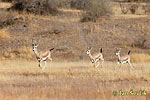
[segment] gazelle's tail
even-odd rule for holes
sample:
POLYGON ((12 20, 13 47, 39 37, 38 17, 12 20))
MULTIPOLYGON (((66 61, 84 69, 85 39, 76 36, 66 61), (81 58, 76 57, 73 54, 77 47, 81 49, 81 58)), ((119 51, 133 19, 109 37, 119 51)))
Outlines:
POLYGON ((54 48, 51 48, 50 51, 54 50, 54 48))
POLYGON ((128 53, 128 55, 132 52, 129 50, 128 53))
POLYGON ((102 47, 100 50, 100 53, 102 53, 102 47))

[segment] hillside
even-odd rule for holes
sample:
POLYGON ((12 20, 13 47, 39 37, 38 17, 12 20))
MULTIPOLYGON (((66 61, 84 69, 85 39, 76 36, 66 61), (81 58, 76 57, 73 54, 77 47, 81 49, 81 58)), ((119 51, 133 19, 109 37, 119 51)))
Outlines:
MULTIPOLYGON (((95 23, 91 22, 81 23, 80 20, 81 17, 84 12, 77 10, 65 10, 59 9, 62 13, 58 16, 44 16, 22 13, 24 14, 20 14, 16 12, 8 12, 2 9, 0 17, 1 21, 5 21, 6 25, 1 28, 1 32, 7 34, 10 38, 5 37, 1 38, 1 44, 0 48, 3 59, 7 58, 8 59, 13 59, 17 57, 22 58, 30 59, 34 58, 32 51, 31 40, 33 39, 37 40, 40 38, 39 50, 46 49, 54 47, 56 49, 53 53, 53 58, 56 60, 77 61, 82 60, 87 60, 88 58, 85 52, 88 46, 93 47, 92 52, 98 52, 102 46, 104 54, 105 59, 111 61, 116 59, 114 52, 116 48, 122 48, 122 54, 127 54, 128 50, 131 50, 132 54, 137 54, 135 53, 141 54, 145 53, 146 55, 150 54, 149 47, 150 49, 150 41, 149 34, 150 30, 148 26, 150 25, 149 17, 141 15, 134 15, 130 14, 128 15, 124 15, 119 12, 112 16, 111 18, 105 17, 100 19, 95 23), (19 49, 27 48, 25 55, 30 55, 28 56, 21 56, 19 49), (141 43, 145 40, 144 44, 141 43)), ((116 9, 118 6, 114 6, 114 9, 116 9)))

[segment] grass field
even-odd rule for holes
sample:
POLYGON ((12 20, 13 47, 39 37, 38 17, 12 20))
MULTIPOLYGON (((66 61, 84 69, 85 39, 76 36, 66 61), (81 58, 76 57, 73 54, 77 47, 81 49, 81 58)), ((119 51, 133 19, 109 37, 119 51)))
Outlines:
POLYGON ((47 68, 43 70, 37 67, 38 63, 33 61, 16 60, 12 61, 4 61, 0 62, 0 100, 149 100, 148 98, 150 91, 150 67, 150 63, 138 63, 134 64, 135 69, 132 71, 129 70, 129 66, 127 65, 123 65, 122 67, 115 71, 114 68, 116 65, 116 63, 109 62, 105 62, 104 66, 105 67, 96 69, 91 66, 91 64, 85 61, 79 62, 53 62, 52 64, 48 63, 47 68), (115 91, 119 92, 120 90, 125 91, 130 91, 131 88, 135 91, 145 90, 147 92, 147 96, 113 96, 113 91, 115 91))
POLYGON ((12 6, 12 4, 0 2, 0 52, 0 100, 150 100, 150 34, 150 30, 148 26, 150 26, 149 15, 143 13, 141 8, 133 15, 130 11, 127 15, 122 14, 119 3, 115 2, 112 2, 112 11, 114 14, 109 18, 99 18, 95 23, 91 22, 81 23, 81 19, 85 12, 81 10, 69 9, 58 9, 62 12, 57 16, 50 16, 52 15, 45 16, 30 14, 24 11, 22 13, 15 11, 8 12, 6 9, 12 6), (43 70, 38 67, 38 62, 32 59, 36 59, 32 49, 32 38, 36 41, 42 36, 38 50, 43 50, 45 49, 56 48, 52 53, 53 63, 48 63, 47 67, 43 70), (103 48, 103 53, 105 61, 103 68, 94 68, 90 62, 88 57, 86 54, 86 50, 89 46, 93 48, 91 53, 99 52, 99 48, 103 48), (129 50, 131 50, 131 62, 135 62, 133 64, 134 70, 130 70, 129 65, 123 65, 119 68, 116 62, 118 58, 114 54, 116 48, 122 48, 121 52, 121 56, 126 55, 129 50), (130 90, 134 90, 134 94, 139 93, 142 91, 143 95, 130 95, 130 90), (126 96, 120 96, 122 92, 126 96), (117 65, 118 69, 114 70, 117 65))

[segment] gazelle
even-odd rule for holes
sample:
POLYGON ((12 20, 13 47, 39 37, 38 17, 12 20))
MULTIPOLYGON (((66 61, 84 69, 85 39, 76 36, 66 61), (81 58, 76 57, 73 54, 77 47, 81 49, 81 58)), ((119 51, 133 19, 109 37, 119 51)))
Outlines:
MULTIPOLYGON (((115 53, 116 56, 117 54, 118 58, 118 62, 116 63, 120 64, 120 68, 121 66, 121 64, 125 64, 128 63, 131 69, 134 69, 130 61, 130 53, 131 51, 129 49, 128 53, 129 54, 121 57, 120 54, 120 50, 117 49, 115 53)), ((116 66, 115 70, 117 68, 116 66)))
POLYGON ((103 64, 104 60, 102 52, 102 48, 101 47, 100 52, 92 55, 91 52, 91 48, 88 47, 88 50, 86 52, 87 55, 89 56, 92 63, 93 65, 94 63, 94 67, 98 68, 101 60, 103 62, 101 63, 103 68, 103 64))
POLYGON ((42 51, 38 51, 37 48, 39 43, 39 39, 37 43, 33 43, 33 38, 32 40, 32 45, 34 54, 35 52, 36 58, 37 59, 39 63, 39 67, 43 69, 45 68, 47 62, 45 62, 49 59, 52 63, 51 52, 53 50, 55 49, 53 48, 52 48, 48 50, 42 51), (43 67, 41 63, 44 62, 45 63, 43 67))

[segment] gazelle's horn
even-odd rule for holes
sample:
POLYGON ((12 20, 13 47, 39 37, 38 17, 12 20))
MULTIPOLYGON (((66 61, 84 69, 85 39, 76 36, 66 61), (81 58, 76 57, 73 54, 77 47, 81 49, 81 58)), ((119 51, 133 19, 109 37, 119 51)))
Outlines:
POLYGON ((90 48, 92 47, 87 47, 88 50, 92 49, 90 48))
POLYGON ((41 38, 41 35, 37 41, 37 45, 38 45, 41 38))
POLYGON ((32 45, 33 43, 33 38, 32 40, 32 45))
POLYGON ((121 49, 122 48, 117 48, 115 49, 120 51, 121 49))

